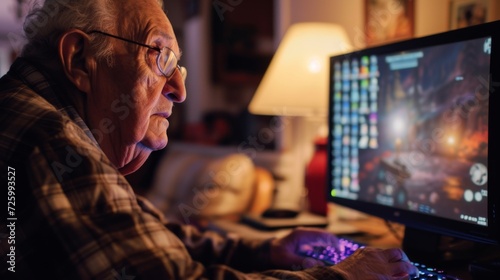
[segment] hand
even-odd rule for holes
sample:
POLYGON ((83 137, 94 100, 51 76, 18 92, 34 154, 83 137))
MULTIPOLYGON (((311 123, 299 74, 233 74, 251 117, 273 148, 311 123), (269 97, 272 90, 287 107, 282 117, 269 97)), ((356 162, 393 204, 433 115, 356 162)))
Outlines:
POLYGON ((418 269, 411 264, 406 254, 400 249, 379 249, 370 247, 366 247, 357 250, 355 253, 340 263, 331 268, 334 269, 342 274, 345 279, 384 279, 397 280, 410 279, 410 275, 418 275, 418 269))
MULTIPOLYGON (((418 269, 411 264, 406 254, 400 249, 379 249, 370 247, 366 247, 356 251, 354 254, 331 268, 342 274, 345 279, 386 279, 395 280, 410 279, 410 275, 414 275, 418 274, 418 269)), ((299 250, 301 246, 314 244, 323 245, 338 246, 338 241, 337 237, 323 230, 311 228, 298 228, 286 236, 272 240, 270 251, 270 258, 271 262, 275 267, 292 270, 302 269, 325 264, 321 261, 306 257, 303 257, 296 254, 299 250)))
POLYGON ((281 238, 277 238, 271 241, 270 258, 271 262, 274 267, 283 269, 294 270, 306 268, 318 265, 326 265, 321 261, 297 255, 297 253, 301 246, 314 244, 323 245, 328 245, 337 247, 338 243, 338 240, 336 236, 321 229, 309 228, 297 228, 287 235, 281 238))

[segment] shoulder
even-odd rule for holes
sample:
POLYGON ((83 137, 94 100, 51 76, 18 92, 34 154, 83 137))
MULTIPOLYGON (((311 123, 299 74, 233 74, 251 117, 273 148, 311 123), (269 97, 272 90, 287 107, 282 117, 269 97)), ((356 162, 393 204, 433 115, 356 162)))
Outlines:
POLYGON ((105 169, 107 173, 117 173, 102 151, 93 140, 91 140, 84 130, 68 116, 62 108, 58 108, 20 80, 6 74, 0 81, 0 161, 7 163, 13 163, 23 164, 28 162, 32 165, 37 163, 40 167, 44 165, 50 167, 58 179, 62 179, 62 174, 74 176, 78 173, 90 173, 100 165, 99 170, 105 169))
POLYGON ((8 161, 20 156, 29 154, 36 145, 57 134, 63 129, 64 121, 63 115, 51 104, 46 100, 40 96, 33 90, 25 85, 21 82, 7 75, 0 80, 0 153, 3 159, 8 161))

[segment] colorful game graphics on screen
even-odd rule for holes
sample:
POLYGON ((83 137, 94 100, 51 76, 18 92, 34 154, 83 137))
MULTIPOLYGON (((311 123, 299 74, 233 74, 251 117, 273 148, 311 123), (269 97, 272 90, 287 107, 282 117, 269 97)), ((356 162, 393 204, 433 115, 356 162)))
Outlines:
POLYGON ((470 40, 392 53, 351 55, 332 60, 331 159, 331 195, 356 200, 360 200, 441 217, 483 225, 487 225, 487 209, 488 183, 487 166, 488 144, 488 113, 487 82, 490 71, 490 51, 491 38, 486 37, 470 40))

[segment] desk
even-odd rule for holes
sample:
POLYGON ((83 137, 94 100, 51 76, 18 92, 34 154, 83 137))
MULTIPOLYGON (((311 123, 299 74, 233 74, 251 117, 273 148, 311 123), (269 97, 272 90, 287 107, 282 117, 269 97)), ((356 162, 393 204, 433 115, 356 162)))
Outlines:
MULTIPOLYGON (((352 220, 342 220, 338 219, 334 220, 329 219, 328 225, 324 230, 340 236, 346 236, 355 241, 377 247, 384 248, 388 248, 401 247, 401 240, 396 237, 398 236, 402 237, 404 233, 404 226, 397 224, 393 225, 397 235, 391 233, 384 220, 371 216, 365 218, 352 220)), ((215 220, 210 222, 209 229, 224 233, 229 232, 233 232, 238 234, 244 238, 262 239, 283 236, 292 230, 288 228, 273 230, 261 230, 246 224, 227 220, 215 220)))
POLYGON ((368 217, 358 219, 348 220, 340 219, 330 220, 329 224, 326 230, 340 236, 344 236, 357 242, 380 248, 400 248, 402 243, 402 239, 404 235, 404 226, 399 224, 391 224, 394 232, 391 231, 387 223, 382 219, 372 216, 366 216, 368 217))
MULTIPOLYGON (((401 247, 402 241, 401 239, 404 235, 404 226, 399 224, 392 224, 393 233, 389 228, 386 222, 379 218, 371 216, 366 216, 362 218, 349 220, 335 218, 329 221, 328 226, 324 229, 339 236, 344 236, 352 240, 371 246, 382 248, 388 248, 401 247)), ((260 230, 245 224, 237 222, 225 220, 215 220, 210 223, 209 229, 225 233, 229 232, 236 233, 244 238, 259 239, 266 239, 274 237, 280 237, 285 235, 291 231, 291 229, 281 229, 269 231, 265 230, 260 230)), ((445 264, 437 268, 444 269, 448 273, 459 277, 464 280, 471 280, 473 279, 468 270, 468 265, 463 263, 453 265, 445 264)))

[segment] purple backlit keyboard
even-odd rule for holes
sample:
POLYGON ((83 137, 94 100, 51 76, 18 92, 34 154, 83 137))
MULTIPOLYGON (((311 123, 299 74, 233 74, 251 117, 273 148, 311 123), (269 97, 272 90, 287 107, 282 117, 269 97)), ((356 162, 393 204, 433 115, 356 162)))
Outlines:
MULTIPOLYGON (((333 247, 333 246, 316 244, 304 246, 298 253, 303 256, 309 257, 315 259, 320 260, 329 265, 334 265, 339 263, 359 249, 364 247, 363 245, 344 238, 339 238, 338 248, 333 247)), ((459 280, 459 278, 447 275, 442 271, 434 268, 428 267, 426 265, 418 263, 413 263, 419 270, 419 275, 413 277, 410 279, 417 279, 428 280, 432 279, 443 280, 459 280)))
POLYGON ((316 245, 306 246, 299 251, 299 254, 305 256, 320 260, 330 265, 334 265, 340 262, 352 254, 358 249, 363 247, 365 247, 359 244, 343 238, 340 238, 339 241, 338 248, 333 247, 328 245, 316 245))

